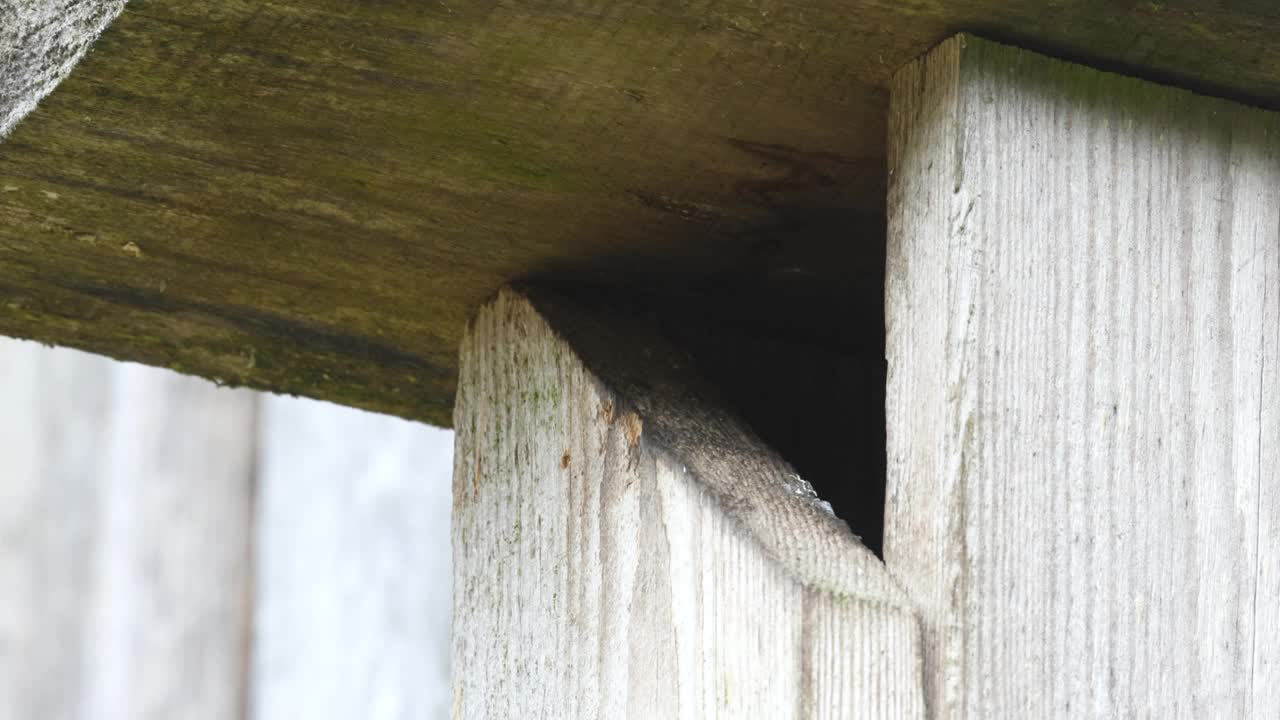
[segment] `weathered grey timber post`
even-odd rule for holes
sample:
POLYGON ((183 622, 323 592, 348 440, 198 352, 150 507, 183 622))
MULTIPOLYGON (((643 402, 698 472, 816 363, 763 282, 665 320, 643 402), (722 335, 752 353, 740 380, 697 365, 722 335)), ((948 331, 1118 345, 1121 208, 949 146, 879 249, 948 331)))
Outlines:
POLYGON ((877 559, 817 499, 791 468, 701 395, 680 356, 624 321, 583 312, 567 303, 505 291, 479 312, 463 344, 457 405, 454 491, 455 617, 454 642, 455 718, 911 718, 923 715, 917 620, 877 559))
POLYGON ((1280 717, 1280 116, 959 36, 898 73, 892 89, 887 287, 888 461, 885 561, 923 614, 927 692, 932 716, 940 718, 1145 717, 1280 717))

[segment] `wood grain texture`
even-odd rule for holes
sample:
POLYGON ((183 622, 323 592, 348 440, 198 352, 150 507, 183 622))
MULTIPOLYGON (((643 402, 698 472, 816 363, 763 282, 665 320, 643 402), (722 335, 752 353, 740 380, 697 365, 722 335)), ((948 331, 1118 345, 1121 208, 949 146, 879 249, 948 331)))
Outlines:
POLYGON ((101 32, 123 9, 126 0, 6 0, 0 7, 0 140, 67 76, 101 32))
POLYGON ((282 397, 263 397, 259 489, 255 526, 254 641, 251 717, 261 720, 304 718, 311 720, 444 720, 450 713, 449 629, 452 604, 450 532, 452 435, 446 431, 328 404, 282 397))
POLYGON ((69 351, 52 353, 33 344, 0 341, 0 580, 0 717, 41 719, 188 718, 241 718, 245 705, 246 660, 249 649, 249 535, 255 404, 250 393, 217 389, 207 383, 133 365, 121 365, 69 351))
POLYGON ((178 369, 231 383, 308 395, 447 425, 456 379, 456 350, 468 316, 504 282, 534 276, 594 278, 603 284, 728 304, 767 332, 793 333, 822 346, 845 343, 854 332, 831 334, 832 324, 867 328, 866 361, 878 363, 884 212, 886 82, 894 70, 956 30, 970 29, 1180 82, 1280 104, 1280 50, 1272 1, 1046 2, 1039 0, 820 0, 790 4, 774 0, 435 2, 134 0, 72 76, 11 136, 0 155, 0 331, 178 369))
POLYGON ((923 614, 928 699, 934 717, 1273 717, 1280 714, 1278 613, 1280 384, 1280 116, 1070 64, 961 36, 907 67, 894 80, 891 119, 887 311, 889 480, 885 560, 923 614))
POLYGON ((504 291, 481 311, 462 345, 462 378, 455 418, 454 613, 455 717, 598 717, 753 718, 922 717, 917 620, 877 559, 836 520, 792 469, 711 402, 678 354, 629 320, 595 308, 591 313, 558 298, 504 291))

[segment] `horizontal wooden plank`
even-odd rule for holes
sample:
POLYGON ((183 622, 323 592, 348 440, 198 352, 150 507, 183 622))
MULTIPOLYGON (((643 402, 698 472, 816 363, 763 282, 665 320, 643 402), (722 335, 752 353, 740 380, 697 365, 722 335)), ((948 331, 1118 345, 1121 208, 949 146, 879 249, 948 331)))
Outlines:
POLYGON ((878 361, 884 202, 886 80, 895 69, 957 29, 972 29, 1145 75, 1273 103, 1280 101, 1280 52, 1271 2, 1043 3, 1037 0, 942 2, 721 0, 695 3, 554 1, 460 3, 134 0, 67 81, 14 131, 0 153, 0 332, 62 343, 248 385, 315 396, 446 424, 453 394, 457 346, 469 313, 508 279, 573 276, 700 303, 718 298, 761 327, 826 345, 865 333, 867 358, 878 361), (833 341, 832 322, 851 330, 833 341))

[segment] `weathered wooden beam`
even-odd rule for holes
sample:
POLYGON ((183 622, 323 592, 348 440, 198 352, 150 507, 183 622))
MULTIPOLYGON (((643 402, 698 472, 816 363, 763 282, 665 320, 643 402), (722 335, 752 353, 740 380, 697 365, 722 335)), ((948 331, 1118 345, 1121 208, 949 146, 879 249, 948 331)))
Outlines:
POLYGON ((681 356, 635 321, 540 295, 504 291, 481 310, 462 345, 454 482, 455 623, 454 636, 455 717, 922 718, 917 620, 878 560, 837 520, 792 469, 714 404, 681 356))
POLYGON ((0 622, 0 718, 111 718, 219 720, 244 716, 250 646, 251 524, 257 402, 250 392, 219 390, 206 382, 66 351, 54 354, 34 344, 0 339, 0 622))
POLYGON ((0 7, 0 140, 67 76, 102 31, 122 10, 126 0, 6 0, 0 7))
POLYGON ((885 560, 923 614, 928 695, 933 717, 1274 717, 1280 714, 1280 473, 1280 116, 959 36, 900 72, 892 85, 887 311, 889 484, 885 560))
MULTIPOLYGON (((406 3, 335 0, 134 0, 70 77, 10 137, 0 152, 0 333, 69 345, 240 384, 313 396, 447 425, 456 376, 456 351, 468 316, 504 282, 536 275, 572 276, 698 303, 720 298, 760 334, 791 334, 812 345, 856 347, 869 364, 879 362, 887 80, 895 69, 958 29, 972 29, 1202 87, 1280 105, 1280 46, 1272 0, 1088 3, 1033 0, 813 0, 805 3, 747 0, 673 4, 651 0, 406 3)), ((24 13, 53 3, 9 0, 24 13)))

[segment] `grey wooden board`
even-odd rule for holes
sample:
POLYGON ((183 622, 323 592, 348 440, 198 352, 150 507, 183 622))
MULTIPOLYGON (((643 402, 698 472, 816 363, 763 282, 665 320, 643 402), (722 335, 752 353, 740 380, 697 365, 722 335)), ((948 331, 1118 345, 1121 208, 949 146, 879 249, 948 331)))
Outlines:
POLYGON ((80 353, 0 338, 0 718, 30 720, 132 720, 136 718, 380 718, 445 718, 449 713, 450 511, 451 432, 322 403, 220 389, 205 381, 80 353))
POLYGON ((455 424, 458 447, 454 472, 455 718, 528 717, 581 718, 906 718, 923 716, 917 619, 877 559, 827 510, 789 466, 688 384, 684 364, 656 338, 633 332, 625 322, 540 296, 536 305, 506 290, 480 312, 463 344, 455 424))
POLYGON ((892 98, 887 305, 889 495, 885 544, 886 562, 919 607, 924 618, 928 696, 935 717, 1280 717, 1280 423, 1280 116, 961 37, 951 40, 896 76, 892 98))
POLYGON ((255 403, 251 392, 218 390, 209 383, 68 351, 52 352, 31 343, 4 341, 0 348, 0 591, 0 717, 42 720, 136 718, 235 718, 244 706, 245 657, 249 649, 249 520, 255 403))
POLYGON ((366 719, 380 720, 448 717, 451 700, 448 635, 451 615, 450 482, 452 463, 452 432, 320 402, 268 396, 263 399, 262 461, 258 512, 253 709, 255 718, 366 719))
POLYGON ((123 9, 126 0, 1 0, 0 5, 0 138, 4 137, 10 130, 68 75, 100 33, 123 9))

